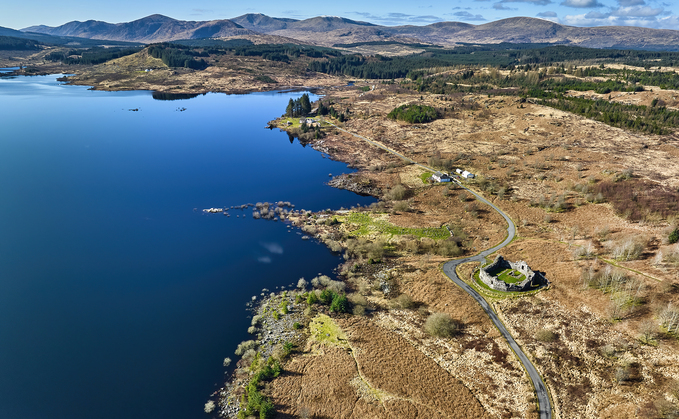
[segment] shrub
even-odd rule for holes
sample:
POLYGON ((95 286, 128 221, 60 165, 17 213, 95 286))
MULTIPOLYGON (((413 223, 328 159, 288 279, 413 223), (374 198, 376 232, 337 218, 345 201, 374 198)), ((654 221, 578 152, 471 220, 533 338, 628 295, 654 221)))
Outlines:
POLYGON ((293 327, 294 329, 298 330, 302 328, 303 326, 298 322, 294 322, 293 327))
POLYGON ((275 409, 274 404, 268 399, 264 399, 260 405, 260 407, 259 411, 260 415, 259 414, 260 419, 267 419, 272 418, 274 417, 276 412, 275 409))
POLYGON ((620 383, 625 382, 629 380, 631 376, 631 372, 629 367, 625 366, 622 366, 617 368, 615 374, 615 378, 618 383, 620 383))
POLYGON ((669 263, 674 264, 678 264, 679 262, 679 244, 676 244, 674 247, 667 251, 663 257, 663 261, 669 263))
POLYGON ((634 239, 630 238, 626 240, 621 242, 620 242, 612 248, 611 253, 614 259, 619 260, 625 261, 638 259, 641 254, 645 249, 645 245, 641 243, 640 239, 634 239))
POLYGON ((232 360, 228 357, 223 360, 223 365, 224 367, 228 367, 231 364, 232 360))
POLYGON ((397 184, 384 196, 389 200, 402 200, 406 198, 407 190, 402 184, 397 184))
POLYGON ((318 301, 318 297, 317 297, 315 292, 311 291, 313 292, 309 292, 307 298, 307 304, 310 306, 317 303, 318 301))
POLYGON ((410 206, 409 207, 409 203, 406 201, 398 201, 400 202, 395 203, 393 208, 394 208, 395 211, 404 212, 408 211, 410 206))
POLYGON ((254 349, 257 345, 257 343, 253 340, 247 340, 249 341, 244 341, 239 344, 236 349, 235 354, 239 356, 243 355, 247 350, 254 349))
POLYGON ((327 305, 331 304, 335 296, 334 292, 328 289, 326 289, 321 292, 320 296, 320 300, 323 304, 327 305))
POLYGON ((438 243, 437 250, 437 254, 449 257, 458 256, 462 254, 462 250, 454 240, 443 240, 438 243))
POLYGON ((397 309, 408 309, 413 308, 414 304, 413 300, 411 296, 407 294, 402 294, 390 301, 390 307, 397 309))
POLYGON ((365 315, 366 309, 366 307, 361 305, 356 305, 353 307, 352 314, 356 316, 361 316, 365 315))
POLYGON ((542 330, 537 331, 535 335, 535 339, 542 342, 546 342, 546 343, 555 341, 557 337, 555 333, 549 330, 545 329, 540 329, 542 330))
POLYGON ((336 294, 332 300, 330 307, 330 311, 341 313, 345 313, 349 311, 349 303, 347 297, 344 295, 336 294))
POLYGON ((679 228, 677 228, 669 234, 668 239, 669 243, 672 244, 679 242, 679 228))
POLYGON ((298 279, 297 288, 302 289, 302 290, 307 288, 308 282, 303 278, 298 279))
POLYGON ((424 328, 427 333, 433 336, 445 338, 455 336, 459 330, 459 326, 447 313, 434 313, 429 316, 425 322, 424 328))
POLYGON ((210 400, 209 401, 205 403, 204 409, 205 413, 210 413, 214 410, 216 406, 214 401, 210 400))

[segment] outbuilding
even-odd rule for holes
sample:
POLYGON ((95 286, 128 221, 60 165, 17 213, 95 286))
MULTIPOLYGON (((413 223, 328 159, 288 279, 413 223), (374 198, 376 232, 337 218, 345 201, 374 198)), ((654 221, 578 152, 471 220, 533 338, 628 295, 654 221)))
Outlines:
POLYGON ((450 182, 451 178, 448 174, 437 171, 431 176, 434 181, 439 182, 450 182))
POLYGON ((462 177, 468 179, 475 178, 475 175, 472 173, 468 171, 458 168, 457 167, 456 172, 462 177))

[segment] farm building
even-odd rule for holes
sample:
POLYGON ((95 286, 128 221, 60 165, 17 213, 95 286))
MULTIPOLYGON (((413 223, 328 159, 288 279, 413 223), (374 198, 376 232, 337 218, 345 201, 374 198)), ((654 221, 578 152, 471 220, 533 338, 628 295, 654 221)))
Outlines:
POLYGON ((434 181, 439 182, 450 182, 451 178, 448 174, 437 171, 431 176, 434 181))
POLYGON ((474 178, 475 178, 475 175, 472 173, 468 171, 461 169, 457 168, 456 171, 461 177, 469 179, 474 178))

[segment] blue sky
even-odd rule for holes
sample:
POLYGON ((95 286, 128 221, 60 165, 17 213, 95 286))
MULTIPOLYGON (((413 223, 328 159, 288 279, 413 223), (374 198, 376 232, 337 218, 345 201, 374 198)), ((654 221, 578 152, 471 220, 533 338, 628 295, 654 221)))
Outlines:
POLYGON ((166 0, 162 1, 136 0, 103 1, 99 0, 26 0, 18 1, 0 0, 4 3, 0 17, 0 26, 17 29, 40 24, 55 26, 74 20, 101 20, 113 23, 131 21, 157 12, 181 20, 208 20, 230 18, 247 13, 262 13, 270 16, 302 19, 322 15, 332 15, 384 25, 401 25, 405 24, 424 25, 440 21, 460 21, 475 24, 481 24, 505 18, 519 16, 537 17, 572 26, 603 26, 614 25, 637 26, 670 29, 679 29, 679 5, 667 0, 439 0, 427 1, 397 0, 372 2, 348 0, 334 2, 312 1, 285 2, 268 0, 264 1, 196 0, 192 1, 166 0))

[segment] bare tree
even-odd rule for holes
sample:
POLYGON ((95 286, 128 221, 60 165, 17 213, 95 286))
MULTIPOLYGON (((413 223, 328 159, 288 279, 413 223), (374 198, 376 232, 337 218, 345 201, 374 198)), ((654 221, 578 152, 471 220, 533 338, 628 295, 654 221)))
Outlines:
POLYGON ((656 323, 652 320, 645 320, 640 324, 639 329, 641 337, 641 341, 646 344, 649 344, 655 337, 657 329, 656 323))
POLYGON ((679 310, 670 303, 669 303, 667 307, 660 312, 659 318, 662 325, 666 328, 669 333, 676 333, 679 328, 679 310))

